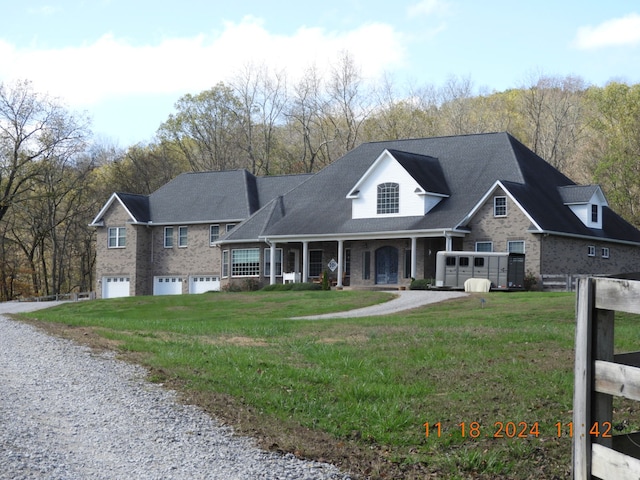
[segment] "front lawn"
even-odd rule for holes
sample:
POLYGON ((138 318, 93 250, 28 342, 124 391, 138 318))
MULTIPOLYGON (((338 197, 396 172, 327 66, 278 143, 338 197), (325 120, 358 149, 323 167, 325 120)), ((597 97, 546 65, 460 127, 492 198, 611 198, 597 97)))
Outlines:
MULTIPOLYGON (((381 292, 317 291, 289 292, 217 293, 190 296, 140 297, 74 303, 23 315, 52 330, 98 347, 111 348, 151 369, 151 378, 184 392, 184 399, 201 405, 215 416, 258 439, 263 447, 332 462, 355 474, 375 478, 507 478, 514 479, 567 478, 570 473, 571 440, 566 426, 572 419, 574 319, 574 294, 561 293, 489 293, 441 303, 392 316, 316 321, 292 320, 288 317, 354 308, 386 300, 389 295, 381 292)), ((617 320, 618 350, 637 350, 640 334, 628 315, 617 320)), ((618 405, 619 419, 628 421, 630 431, 640 426, 639 415, 625 405, 618 405)))

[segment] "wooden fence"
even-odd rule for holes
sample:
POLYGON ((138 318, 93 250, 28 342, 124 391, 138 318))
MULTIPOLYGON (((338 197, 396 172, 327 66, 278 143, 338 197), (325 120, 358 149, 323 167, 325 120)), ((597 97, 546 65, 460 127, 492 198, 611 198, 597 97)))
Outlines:
POLYGON ((50 295, 46 296, 32 297, 24 297, 19 299, 19 301, 24 302, 35 302, 58 301, 77 301, 86 299, 91 300, 96 298, 96 292, 73 292, 71 293, 50 295))
POLYGON ((620 396, 640 402, 640 352, 636 352, 614 355, 614 323, 615 311, 640 314, 640 281, 608 278, 580 278, 578 285, 576 312, 576 330, 573 429, 573 480, 585 480, 595 478, 606 480, 637 480, 640 476, 640 432, 621 435, 609 435, 612 426, 613 396, 620 396))

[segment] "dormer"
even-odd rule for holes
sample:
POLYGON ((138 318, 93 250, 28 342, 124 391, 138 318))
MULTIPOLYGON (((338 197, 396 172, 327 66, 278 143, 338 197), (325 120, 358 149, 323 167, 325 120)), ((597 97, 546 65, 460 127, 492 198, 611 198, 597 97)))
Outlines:
POLYGON ((565 205, 569 207, 576 216, 581 220, 583 224, 589 228, 602 229, 602 208, 609 205, 599 185, 587 185, 583 186, 577 185, 572 185, 558 188, 560 194, 565 205))
POLYGON ((352 188, 347 196, 352 202, 352 218, 377 218, 390 217, 421 216, 426 214, 445 198, 449 196, 449 190, 440 164, 437 158, 393 150, 385 150, 375 161, 352 188))

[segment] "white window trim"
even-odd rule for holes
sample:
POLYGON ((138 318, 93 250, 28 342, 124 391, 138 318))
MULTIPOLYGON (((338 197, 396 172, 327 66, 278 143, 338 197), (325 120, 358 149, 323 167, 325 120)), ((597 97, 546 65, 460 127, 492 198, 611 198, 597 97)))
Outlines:
POLYGON ((164 248, 173 248, 173 238, 174 234, 172 225, 169 227, 164 227, 163 236, 163 244, 164 248), (168 239, 170 239, 171 244, 170 245, 166 244, 168 239), (171 231, 171 235, 169 237, 168 234, 169 229, 171 231))
POLYGON ((229 277, 230 269, 230 251, 228 250, 223 250, 222 255, 222 278, 227 278, 229 277))
POLYGON ((494 217, 498 218, 502 218, 507 216, 508 212, 508 205, 507 196, 494 196, 493 199, 493 203, 494 217), (504 208, 504 214, 497 214, 496 212, 498 207, 497 204, 497 200, 499 199, 504 199, 504 206, 500 205, 500 208, 504 208))
MULTIPOLYGON (((271 248, 264 248, 264 276, 269 278, 270 274, 271 260, 270 258, 271 248)), ((283 248, 276 248, 276 266, 278 266, 277 260, 279 255, 280 260, 279 264, 279 268, 276 269, 276 277, 281 277, 283 269, 283 248)))
POLYGON ((512 253, 521 253, 525 254, 526 252, 526 241, 524 240, 510 240, 508 241, 507 242, 507 252, 512 253), (516 252, 511 250, 511 244, 514 243, 521 243, 523 247, 521 252, 516 252))
POLYGON ((601 254, 602 258, 606 259, 610 258, 610 249, 607 247, 602 247, 601 252, 601 254))
POLYGON ((124 248, 126 247, 126 227, 109 227, 107 233, 107 246, 109 249, 124 248), (115 245, 110 245, 110 240, 115 237, 115 245), (115 236, 112 236, 110 232, 115 231, 115 236), (122 230, 124 234, 121 238, 120 233, 122 230), (124 240, 121 245, 121 239, 124 240))
POLYGON ((210 225, 209 235, 210 243, 209 241, 210 246, 213 246, 215 242, 219 239, 220 235, 220 225, 218 224, 214 224, 210 225), (218 231, 215 237, 215 239, 212 239, 213 235, 213 228, 217 226, 218 231))
MULTIPOLYGON (((231 277, 246 277, 244 278, 256 277, 260 275, 260 255, 259 248, 255 248, 246 248, 232 249, 230 259, 230 273, 229 271, 231 277), (252 252, 257 251, 257 271, 249 271, 248 273, 236 271, 234 274, 234 268, 236 264, 234 264, 234 253, 243 251, 252 252)), ((237 265, 244 265, 244 263, 238 262, 237 265)))
POLYGON ((588 248, 588 254, 587 252, 588 257, 595 257, 596 255, 596 247, 592 245, 589 245, 588 248))
POLYGON ((188 245, 188 227, 186 226, 179 226, 178 229, 178 248, 186 248, 188 245), (183 238, 182 233, 184 230, 185 234, 183 238), (183 245, 182 241, 184 237, 184 243, 183 245))
POLYGON ((478 252, 483 252, 479 250, 478 249, 478 244, 489 244, 491 248, 490 250, 484 252, 492 252, 494 251, 493 248, 493 241, 479 241, 475 242, 475 251, 478 252))

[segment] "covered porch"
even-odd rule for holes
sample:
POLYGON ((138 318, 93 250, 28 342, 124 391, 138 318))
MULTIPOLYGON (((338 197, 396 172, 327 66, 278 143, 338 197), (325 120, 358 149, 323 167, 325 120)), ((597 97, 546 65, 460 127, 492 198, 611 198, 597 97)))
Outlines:
POLYGON ((436 252, 444 250, 460 250, 466 232, 444 231, 435 232, 423 232, 419 235, 413 232, 409 235, 405 232, 392 232, 376 235, 357 235, 332 238, 322 236, 306 237, 274 237, 261 239, 270 247, 270 258, 277 258, 280 250, 282 257, 282 274, 280 279, 276 269, 269 269, 269 284, 281 282, 306 282, 319 281, 326 271, 332 285, 341 288, 345 286, 357 287, 390 286, 409 285, 412 279, 435 278, 435 264, 436 252))

